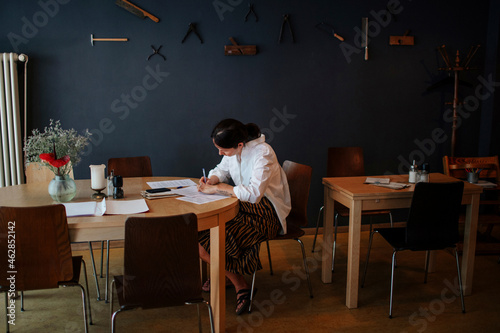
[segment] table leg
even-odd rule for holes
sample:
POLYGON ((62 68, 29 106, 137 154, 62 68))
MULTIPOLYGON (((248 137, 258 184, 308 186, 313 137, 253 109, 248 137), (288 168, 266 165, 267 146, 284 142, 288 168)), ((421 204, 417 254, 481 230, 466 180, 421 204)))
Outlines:
POLYGON ((477 195, 472 195, 471 204, 466 206, 466 215, 464 231, 464 238, 461 273, 464 295, 470 295, 472 290, 472 284, 475 254, 477 231, 479 204, 479 194, 477 195))
POLYGON ((349 219, 348 252, 347 275, 346 298, 346 306, 349 308, 358 308, 359 272, 360 244, 361 222, 361 209, 362 203, 359 201, 352 201, 350 208, 349 219))
POLYGON ((322 279, 323 283, 332 283, 332 261, 333 239, 334 210, 334 200, 330 197, 329 193, 329 189, 325 187, 324 192, 323 227, 322 257, 322 279))
POLYGON ((214 316, 214 322, 215 332, 225 332, 226 295, 225 282, 225 224, 223 222, 217 227, 210 229, 210 285, 211 290, 210 297, 210 303, 212 307, 214 316))

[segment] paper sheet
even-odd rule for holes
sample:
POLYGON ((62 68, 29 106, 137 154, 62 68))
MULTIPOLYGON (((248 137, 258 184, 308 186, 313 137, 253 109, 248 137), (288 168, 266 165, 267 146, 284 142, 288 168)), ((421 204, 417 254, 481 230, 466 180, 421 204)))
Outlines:
POLYGON ((104 199, 100 202, 93 201, 87 202, 64 203, 67 217, 82 216, 101 216, 105 214, 139 214, 150 210, 144 199, 130 200, 108 200, 104 199))
POLYGON ((182 179, 180 180, 161 181, 155 182, 147 182, 147 183, 150 187, 154 189, 157 188, 176 188, 182 186, 182 187, 189 186, 197 185, 195 182, 190 179, 182 179))

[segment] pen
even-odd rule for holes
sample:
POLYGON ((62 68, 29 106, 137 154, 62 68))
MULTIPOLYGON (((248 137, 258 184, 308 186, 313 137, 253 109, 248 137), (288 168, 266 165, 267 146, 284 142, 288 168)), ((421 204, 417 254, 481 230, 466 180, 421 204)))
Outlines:
POLYGON ((204 182, 207 183, 207 180, 205 170, 203 167, 202 169, 204 180, 204 182))

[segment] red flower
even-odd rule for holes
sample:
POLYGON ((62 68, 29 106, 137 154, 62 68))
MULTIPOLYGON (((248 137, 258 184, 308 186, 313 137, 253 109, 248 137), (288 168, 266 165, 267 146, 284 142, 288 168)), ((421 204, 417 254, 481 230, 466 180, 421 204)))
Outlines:
POLYGON ((70 160, 70 159, 69 155, 66 155, 61 158, 57 159, 57 156, 53 153, 45 153, 39 155, 40 159, 47 162, 48 163, 52 166, 56 168, 62 167, 63 166, 67 164, 70 160))

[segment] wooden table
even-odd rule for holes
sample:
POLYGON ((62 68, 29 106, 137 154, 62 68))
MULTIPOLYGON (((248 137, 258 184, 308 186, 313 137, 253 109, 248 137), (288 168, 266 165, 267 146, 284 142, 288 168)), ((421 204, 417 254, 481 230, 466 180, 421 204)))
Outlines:
MULTIPOLYGON (((349 220, 348 251, 346 298, 346 307, 351 308, 358 308, 359 268, 361 219, 361 211, 366 210, 409 208, 411 203, 414 189, 413 185, 408 188, 400 190, 393 190, 373 185, 363 184, 367 177, 334 177, 332 178, 323 178, 324 190, 324 224, 322 262, 322 282, 327 283, 332 283, 332 273, 331 268, 333 236, 334 208, 335 202, 339 202, 350 209, 349 220)), ((466 206, 466 215, 462 264, 461 270, 462 280, 465 295, 471 295, 474 263, 479 201, 479 196, 482 191, 482 187, 465 182, 462 204, 466 206)), ((437 173, 431 173, 429 182, 446 182, 457 181, 457 179, 437 173)), ((381 176, 382 177, 389 177, 393 182, 408 183, 408 175, 381 176)))
MULTIPOLYGON (((234 198, 225 199, 205 204, 199 205, 178 200, 174 198, 166 198, 162 199, 147 200, 149 211, 141 214, 127 215, 106 215, 98 217, 93 216, 69 217, 68 224, 71 242, 82 242, 106 240, 124 240, 124 229, 125 221, 129 216, 146 217, 178 215, 178 214, 193 213, 197 214, 199 231, 210 229, 211 255, 210 273, 211 289, 210 299, 214 314, 214 321, 216 332, 225 332, 225 223, 235 217, 238 210, 238 200, 234 198)), ((0 188, 0 205, 23 207, 55 204, 48 192, 48 182, 18 185, 0 188)), ((141 198, 140 191, 149 188, 147 182, 164 180, 185 179, 177 177, 145 177, 143 178, 124 178, 124 188, 125 198, 119 200, 131 200, 141 198)), ((90 188, 90 180, 76 180, 77 193, 72 202, 78 202, 89 201, 93 192, 90 188)), ((106 200, 113 200, 111 197, 106 200)))

